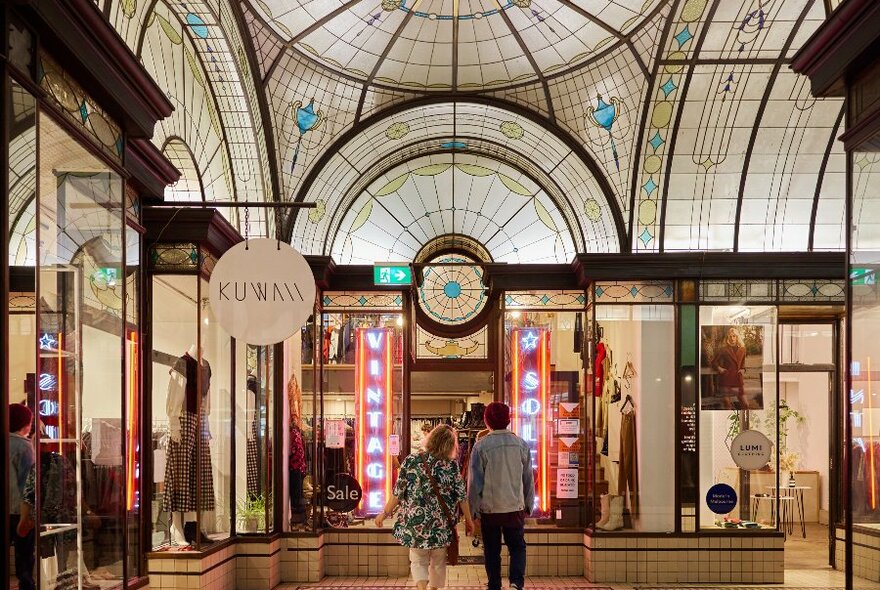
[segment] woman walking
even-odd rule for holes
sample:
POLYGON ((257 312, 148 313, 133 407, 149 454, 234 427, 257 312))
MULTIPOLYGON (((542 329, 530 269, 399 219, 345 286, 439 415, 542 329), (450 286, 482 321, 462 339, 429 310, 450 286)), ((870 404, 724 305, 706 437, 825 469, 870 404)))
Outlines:
POLYGON ((419 590, 436 590, 445 586, 446 576, 447 552, 450 545, 459 541, 454 531, 459 503, 464 516, 468 532, 473 529, 473 521, 466 497, 466 488, 455 459, 458 453, 457 438, 454 429, 448 425, 442 424, 433 429, 429 435, 423 451, 411 455, 403 461, 391 497, 382 511, 375 519, 376 526, 382 527, 385 519, 400 505, 393 531, 395 538, 404 546, 410 549, 411 572, 419 590))

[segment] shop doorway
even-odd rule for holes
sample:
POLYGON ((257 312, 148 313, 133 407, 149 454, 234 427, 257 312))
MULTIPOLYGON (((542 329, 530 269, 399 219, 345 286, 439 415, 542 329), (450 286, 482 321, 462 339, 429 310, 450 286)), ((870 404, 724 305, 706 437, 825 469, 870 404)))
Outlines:
POLYGON ((840 439, 840 406, 836 358, 838 328, 834 321, 782 320, 780 326, 779 403, 777 413, 771 419, 779 421, 780 497, 792 499, 784 501, 791 504, 780 524, 785 534, 785 570, 833 569, 835 551, 834 524, 838 516, 837 504, 839 475, 835 452, 840 439))

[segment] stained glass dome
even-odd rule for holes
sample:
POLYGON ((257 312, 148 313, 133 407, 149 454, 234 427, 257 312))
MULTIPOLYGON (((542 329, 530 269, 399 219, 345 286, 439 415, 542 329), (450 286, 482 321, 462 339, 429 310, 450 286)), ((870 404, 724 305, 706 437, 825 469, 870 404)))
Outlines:
POLYGON ((442 89, 473 90, 536 81, 578 66, 617 44, 626 43, 626 35, 641 26, 663 0, 587 0, 359 0, 344 2, 313 0, 253 0, 252 5, 288 46, 341 74, 381 85, 413 89, 442 89))

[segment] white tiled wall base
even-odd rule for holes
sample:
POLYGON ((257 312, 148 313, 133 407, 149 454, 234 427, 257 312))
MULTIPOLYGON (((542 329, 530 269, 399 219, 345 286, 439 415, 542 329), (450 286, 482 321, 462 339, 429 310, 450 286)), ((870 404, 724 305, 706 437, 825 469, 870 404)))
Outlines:
POLYGON ((392 577, 403 577, 409 574, 408 550, 400 546, 389 532, 368 532, 328 531, 323 534, 324 550, 324 575, 329 576, 362 577, 369 576, 392 577))
POLYGON ((585 577, 592 582, 661 583, 742 583, 757 584, 782 583, 784 575, 783 539, 781 535, 772 537, 744 536, 704 536, 688 538, 656 537, 628 537, 609 535, 596 536, 584 535, 585 577))
POLYGON ((316 535, 291 537, 282 539, 282 546, 280 566, 281 582, 318 582, 325 576, 325 564, 327 549, 324 545, 324 535, 316 535))
POLYGON ((236 544, 230 541, 219 549, 208 553, 189 552, 185 553, 165 552, 148 555, 149 584, 152 589, 199 590, 235 590, 236 582, 236 544))
MULTIPOLYGON (((853 546, 852 555, 854 576, 875 582, 880 581, 880 535, 880 531, 874 532, 860 532, 857 526, 853 529, 853 546)), ((845 531, 841 528, 836 528, 836 569, 843 571, 845 563, 844 549, 845 545, 845 531)))
POLYGON ((281 582, 282 552, 286 544, 284 540, 278 537, 270 539, 257 539, 243 538, 238 540, 236 544, 235 576, 236 580, 235 586, 236 590, 270 590, 281 582))

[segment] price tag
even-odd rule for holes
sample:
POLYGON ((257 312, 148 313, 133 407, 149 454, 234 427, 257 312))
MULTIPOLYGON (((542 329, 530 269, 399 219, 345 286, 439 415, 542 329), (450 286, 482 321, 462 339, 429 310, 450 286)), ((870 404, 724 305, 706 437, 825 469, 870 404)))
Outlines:
POLYGON ((400 444, 399 435, 394 434, 389 435, 388 446, 389 452, 391 456, 399 456, 400 452, 400 444))

